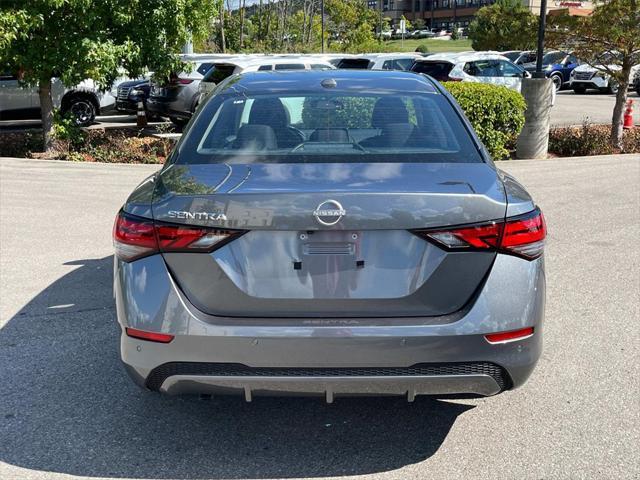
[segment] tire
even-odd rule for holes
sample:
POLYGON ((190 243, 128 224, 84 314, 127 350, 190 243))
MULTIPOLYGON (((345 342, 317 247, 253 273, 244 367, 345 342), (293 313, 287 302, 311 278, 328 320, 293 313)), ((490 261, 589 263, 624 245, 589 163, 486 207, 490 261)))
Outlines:
POLYGON ((188 119, 185 119, 177 117, 170 117, 170 121, 176 126, 179 127, 183 127, 188 123, 188 119))
POLYGON ((96 116, 96 108, 92 101, 88 97, 83 95, 84 96, 74 96, 69 100, 63 113, 66 114, 68 113, 74 121, 77 126, 84 127, 91 125, 94 121, 96 116))
POLYGON ((610 94, 615 94, 618 92, 619 86, 617 82, 613 81, 610 78, 609 83, 606 89, 606 92, 610 94))
POLYGON ((573 90, 575 94, 579 94, 581 95, 585 94, 587 90, 586 87, 582 86, 577 86, 579 87, 573 87, 573 90))
POLYGON ((563 85, 563 81, 562 76, 557 74, 554 74, 549 77, 553 82, 554 84, 555 91, 558 92, 560 91, 563 85))

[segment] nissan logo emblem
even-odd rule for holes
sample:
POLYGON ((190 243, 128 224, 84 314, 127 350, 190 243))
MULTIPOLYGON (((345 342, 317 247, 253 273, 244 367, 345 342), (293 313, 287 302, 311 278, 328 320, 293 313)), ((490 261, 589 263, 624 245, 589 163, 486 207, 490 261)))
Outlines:
POLYGON ((342 217, 346 215, 346 212, 340 203, 334 200, 326 200, 318 205, 318 207, 313 211, 313 215, 319 223, 325 226, 332 226, 338 223, 342 217))

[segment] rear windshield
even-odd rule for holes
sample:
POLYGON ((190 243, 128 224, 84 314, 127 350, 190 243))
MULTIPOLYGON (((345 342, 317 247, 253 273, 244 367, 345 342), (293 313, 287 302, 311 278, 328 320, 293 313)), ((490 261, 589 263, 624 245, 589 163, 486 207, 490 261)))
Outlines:
POLYGON ((342 59, 338 62, 337 67, 341 69, 368 69, 371 62, 367 59, 352 59, 342 59))
POLYGON ((235 71, 236 66, 231 64, 221 64, 219 65, 213 65, 212 67, 206 74, 202 80, 202 82, 209 83, 213 83, 217 84, 231 75, 235 71))
POLYGON ((421 62, 415 62, 411 69, 413 72, 425 74, 429 75, 435 79, 439 81, 444 81, 448 80, 448 76, 453 68, 454 64, 447 62, 439 62, 435 61, 425 62, 419 61, 421 62))
POLYGON ((305 95, 295 94, 242 95, 222 94, 215 96, 200 110, 179 145, 176 163, 322 163, 363 162, 482 162, 481 157, 469 133, 449 102, 443 95, 435 93, 405 94, 359 94, 334 92, 328 93, 323 92, 305 95))

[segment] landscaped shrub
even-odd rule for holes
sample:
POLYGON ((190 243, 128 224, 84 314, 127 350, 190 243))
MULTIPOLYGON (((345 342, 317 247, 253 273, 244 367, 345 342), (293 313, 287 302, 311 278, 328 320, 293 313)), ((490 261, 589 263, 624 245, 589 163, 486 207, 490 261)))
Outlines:
POLYGON ((163 163, 170 152, 173 145, 172 141, 167 139, 140 135, 137 131, 130 129, 108 130, 95 129, 83 130, 76 136, 75 132, 69 136, 65 134, 57 135, 53 143, 53 149, 45 153, 41 152, 42 142, 41 132, 0 132, 0 156, 30 157, 76 161, 119 163, 163 163))
POLYGON ((509 158, 509 149, 514 148, 516 139, 524 124, 525 101, 521 94, 502 86, 468 82, 444 82, 443 84, 460 105, 479 137, 495 160, 509 158))
MULTIPOLYGON (((551 129, 549 139, 549 152, 558 156, 579 156, 602 155, 618 153, 611 145, 610 141, 611 129, 610 125, 591 125, 586 123, 579 127, 564 127, 551 129)), ((630 130, 625 130, 623 136, 623 148, 621 153, 640 153, 640 129, 636 129, 630 130)))

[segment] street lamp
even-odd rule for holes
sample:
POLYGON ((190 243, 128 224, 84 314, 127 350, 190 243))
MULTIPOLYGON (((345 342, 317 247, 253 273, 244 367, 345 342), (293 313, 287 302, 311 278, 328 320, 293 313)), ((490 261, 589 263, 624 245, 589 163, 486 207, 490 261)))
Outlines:
POLYGON ((539 26, 538 30, 537 47, 536 70, 533 76, 535 78, 545 78, 545 75, 542 69, 543 65, 544 45, 544 40, 546 24, 546 20, 547 0, 541 0, 539 26))

